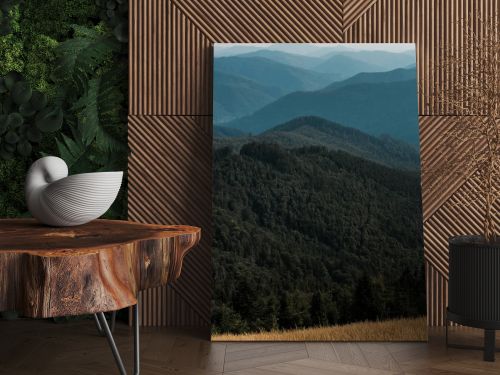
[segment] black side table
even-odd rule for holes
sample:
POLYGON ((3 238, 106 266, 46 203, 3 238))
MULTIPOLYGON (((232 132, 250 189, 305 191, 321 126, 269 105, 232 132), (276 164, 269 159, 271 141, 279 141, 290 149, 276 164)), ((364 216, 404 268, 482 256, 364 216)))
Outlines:
POLYGON ((447 345, 450 346, 471 349, 484 349, 484 361, 495 361, 495 331, 500 329, 500 242, 487 243, 480 236, 460 236, 449 238, 449 282, 448 286, 449 296, 446 321, 448 331, 448 322, 451 321, 459 324, 484 330, 484 347, 449 345, 447 336, 447 345))
POLYGON ((495 362, 495 352, 500 350, 495 348, 496 330, 500 330, 500 322, 480 322, 464 318, 456 314, 452 313, 447 308, 446 321, 446 347, 462 349, 483 350, 483 357, 484 361, 495 362), (449 343, 448 327, 450 322, 453 322, 461 325, 466 326, 484 329, 484 346, 462 345, 449 343))

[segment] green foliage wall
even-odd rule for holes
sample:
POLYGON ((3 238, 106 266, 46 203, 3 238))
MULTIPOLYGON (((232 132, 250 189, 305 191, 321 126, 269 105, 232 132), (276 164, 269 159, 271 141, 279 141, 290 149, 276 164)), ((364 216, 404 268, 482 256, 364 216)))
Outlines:
MULTIPOLYGON (((0 217, 11 217, 28 215, 24 200, 24 177, 31 163, 43 155, 55 155, 65 159, 72 173, 112 170, 126 170, 127 146, 128 29, 128 0, 5 0, 0 7, 0 217)), ((126 218, 126 177, 118 199, 106 216, 116 218, 126 218)))

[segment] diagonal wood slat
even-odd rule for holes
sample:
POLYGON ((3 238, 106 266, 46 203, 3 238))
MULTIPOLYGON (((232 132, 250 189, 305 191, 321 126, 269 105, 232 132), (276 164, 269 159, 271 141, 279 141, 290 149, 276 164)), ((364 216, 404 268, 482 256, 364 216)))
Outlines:
POLYGON ((375 4, 379 0, 344 0, 343 5, 343 30, 349 29, 363 14, 367 12, 369 8, 375 4))
POLYGON ((211 256, 210 252, 211 232, 211 133, 208 123, 211 118, 190 116, 176 117, 154 116, 129 116, 129 144, 131 151, 129 162, 129 172, 132 177, 129 182, 129 217, 133 220, 155 223, 177 223, 188 222, 203 228, 202 239, 198 248, 186 257, 182 277, 172 285, 173 292, 166 289, 146 291, 141 297, 144 306, 142 311, 143 325, 167 325, 166 309, 180 304, 180 310, 184 310, 184 314, 195 314, 198 322, 202 322, 208 327, 210 320, 211 273, 211 256))
POLYGON ((240 42, 244 43, 273 42, 342 42, 342 0, 324 1, 320 0, 296 1, 264 0, 245 1, 235 0, 206 0, 202 2, 194 0, 172 0, 175 5, 200 28, 212 42, 240 42))

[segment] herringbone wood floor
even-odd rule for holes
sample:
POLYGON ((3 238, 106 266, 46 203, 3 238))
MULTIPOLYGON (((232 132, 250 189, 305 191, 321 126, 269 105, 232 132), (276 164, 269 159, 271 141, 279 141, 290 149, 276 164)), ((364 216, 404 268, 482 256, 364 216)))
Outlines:
MULTIPOLYGON (((168 374, 185 375, 217 374, 238 375, 275 375, 390 374, 500 374, 500 362, 492 363, 482 362, 482 352, 444 348, 443 329, 430 330, 430 343, 212 343, 198 337, 193 330, 151 329, 142 329, 141 343, 142 349, 142 375, 168 374)), ((0 321, 0 374, 25 375, 31 374, 48 375, 59 375, 118 374, 105 338, 98 337, 92 320, 55 324, 49 321, 19 320, 10 322, 0 321)), ((118 324, 116 332, 117 343, 129 368, 131 364, 131 331, 123 324, 118 324)), ((456 343, 481 344, 480 332, 469 329, 453 328, 451 337, 456 343)))

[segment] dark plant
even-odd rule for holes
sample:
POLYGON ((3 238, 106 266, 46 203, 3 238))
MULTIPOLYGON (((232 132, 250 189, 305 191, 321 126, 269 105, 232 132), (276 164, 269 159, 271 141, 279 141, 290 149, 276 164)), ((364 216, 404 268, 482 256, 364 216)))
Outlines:
POLYGON ((56 131, 61 128, 63 121, 63 114, 61 109, 52 105, 48 105, 47 96, 43 93, 32 89, 28 82, 18 72, 11 72, 0 78, 0 156, 4 159, 10 159, 16 152, 22 156, 29 156, 33 150, 33 146, 37 145, 42 139, 42 133, 47 133, 56 131))
POLYGON ((74 25, 75 37, 62 43, 56 51, 59 57, 58 63, 54 73, 55 80, 60 84, 60 100, 65 108, 69 134, 62 134, 57 141, 58 150, 72 172, 76 173, 91 170, 105 170, 123 168, 118 161, 120 155, 126 157, 126 124, 121 115, 121 107, 124 97, 120 89, 120 80, 125 72, 107 67, 108 62, 114 54, 120 51, 121 46, 111 35, 101 33, 97 30, 74 25))
POLYGON ((109 24, 113 31, 113 35, 115 36, 117 40, 123 43, 128 42, 128 0, 96 0, 96 5, 101 9, 99 14, 102 20, 109 24))
POLYGON ((11 18, 9 14, 13 7, 21 3, 23 0, 2 0, 0 3, 0 36, 8 35, 11 31, 11 18))

